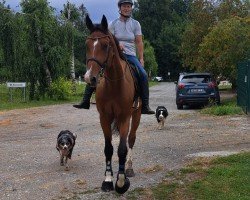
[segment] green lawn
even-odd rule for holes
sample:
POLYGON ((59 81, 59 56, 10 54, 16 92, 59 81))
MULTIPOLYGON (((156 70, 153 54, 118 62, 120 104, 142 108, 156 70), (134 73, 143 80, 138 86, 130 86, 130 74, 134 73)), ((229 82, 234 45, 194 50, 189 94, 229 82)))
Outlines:
POLYGON ((6 84, 0 84, 0 110, 6 110, 19 109, 33 107, 37 107, 42 106, 59 104, 68 103, 78 102, 81 101, 84 88, 85 88, 85 84, 83 84, 77 85, 76 92, 74 95, 70 96, 68 100, 53 100, 46 98, 43 99, 30 101, 28 97, 28 90, 27 88, 26 95, 26 100, 25 102, 23 96, 23 92, 20 88, 16 89, 12 89, 12 93, 13 97, 11 102, 10 93, 10 92, 6 86, 6 84))
MULTIPOLYGON (((28 97, 28 90, 27 88, 26 95, 26 100, 25 102, 23 96, 23 92, 20 88, 16 89, 12 89, 12 93, 13 97, 12 98, 12 103, 10 100, 10 92, 7 87, 6 84, 0 84, 0 110, 6 110, 19 109, 33 107, 37 107, 42 106, 59 104, 68 103, 80 102, 82 99, 83 92, 85 87, 85 84, 83 84, 77 85, 76 89, 76 93, 74 95, 70 96, 68 100, 52 100, 47 98, 41 99, 38 101, 36 100, 30 101, 28 97)), ((150 87, 159 83, 156 82, 149 82, 150 87)))
POLYGON ((155 186, 148 188, 139 188, 128 192, 128 199, 145 199, 165 200, 169 199, 174 200, 187 200, 191 199, 198 200, 250 200, 250 152, 246 152, 246 153, 213 159, 203 158, 198 159, 181 170, 169 172, 161 183, 155 186))

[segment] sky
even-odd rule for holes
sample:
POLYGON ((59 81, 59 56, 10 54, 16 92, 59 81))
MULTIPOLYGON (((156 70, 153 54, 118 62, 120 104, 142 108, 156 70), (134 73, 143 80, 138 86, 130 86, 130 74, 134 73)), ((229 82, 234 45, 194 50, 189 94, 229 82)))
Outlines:
MULTIPOLYGON (((70 3, 74 4, 78 7, 83 3, 87 9, 91 18, 93 22, 98 23, 100 22, 103 14, 107 17, 108 21, 112 21, 118 17, 119 16, 118 12, 117 1, 119 0, 69 0, 70 3)), ((58 13, 63 9, 63 5, 68 1, 66 0, 48 0, 49 4, 56 9, 57 14, 58 13)), ((11 9, 15 10, 16 11, 20 11, 19 2, 20 4, 21 0, 6 0, 6 5, 10 5, 11 9)))

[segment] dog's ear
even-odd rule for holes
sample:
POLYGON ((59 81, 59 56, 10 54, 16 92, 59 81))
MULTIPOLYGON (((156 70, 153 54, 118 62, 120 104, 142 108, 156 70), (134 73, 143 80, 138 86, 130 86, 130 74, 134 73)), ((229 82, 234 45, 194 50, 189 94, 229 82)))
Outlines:
POLYGON ((76 140, 77 136, 76 134, 73 134, 74 139, 76 140))

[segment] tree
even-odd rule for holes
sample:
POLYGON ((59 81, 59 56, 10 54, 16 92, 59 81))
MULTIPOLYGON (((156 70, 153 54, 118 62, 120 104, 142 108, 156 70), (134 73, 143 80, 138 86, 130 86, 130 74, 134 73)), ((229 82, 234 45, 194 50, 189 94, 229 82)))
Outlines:
POLYGON ((53 35, 53 24, 55 23, 54 18, 52 14, 52 10, 49 6, 47 1, 45 0, 22 0, 21 2, 22 10, 25 14, 29 16, 27 22, 29 23, 30 27, 30 32, 31 36, 35 42, 36 47, 38 52, 41 59, 43 72, 45 75, 45 81, 40 80, 43 86, 46 87, 50 86, 50 85, 52 81, 51 72, 48 65, 48 61, 46 57, 46 53, 47 49, 50 45, 49 43, 49 39, 50 35, 53 35))
POLYGON ((147 40, 144 40, 144 55, 145 65, 145 69, 148 73, 150 79, 152 76, 156 76, 158 67, 155 56, 155 53, 153 48, 147 40))
POLYGON ((196 0, 192 2, 188 16, 188 23, 183 35, 182 40, 181 48, 180 49, 180 53, 182 57, 182 61, 185 68, 189 69, 190 68, 194 70, 195 69, 197 64, 196 62, 198 54, 198 48, 204 37, 208 34, 209 30, 209 28, 215 23, 214 7, 210 1, 204 0, 196 0))
POLYGON ((85 60, 85 42, 87 34, 87 29, 85 23, 85 19, 87 12, 87 10, 83 3, 78 9, 74 4, 70 4, 68 1, 64 6, 64 10, 62 12, 62 18, 64 21, 64 27, 65 25, 68 40, 67 41, 68 48, 70 49, 71 55, 71 59, 70 57, 71 63, 70 69, 71 73, 71 78, 75 83, 75 79, 76 75, 82 74, 84 73, 85 65, 84 66, 85 60))
POLYGON ((177 75, 180 70, 181 63, 181 59, 179 57, 179 47, 181 43, 181 36, 183 32, 183 27, 186 22, 186 17, 188 5, 184 0, 176 0, 172 1, 168 0, 138 0, 134 10, 134 17, 141 23, 142 29, 144 35, 146 40, 148 40, 154 49, 155 50, 156 60, 158 64, 158 75, 162 76, 167 79, 169 71, 174 72, 171 74, 177 75))
POLYGON ((201 71, 208 71, 213 73, 214 75, 219 76, 219 75, 226 78, 232 82, 234 89, 236 85, 237 71, 237 63, 245 59, 249 59, 250 51, 249 46, 250 48, 250 22, 246 18, 232 17, 233 18, 226 19, 220 22, 215 26, 211 30, 208 35, 206 35, 203 41, 200 45, 198 55, 197 64, 197 69, 201 71))

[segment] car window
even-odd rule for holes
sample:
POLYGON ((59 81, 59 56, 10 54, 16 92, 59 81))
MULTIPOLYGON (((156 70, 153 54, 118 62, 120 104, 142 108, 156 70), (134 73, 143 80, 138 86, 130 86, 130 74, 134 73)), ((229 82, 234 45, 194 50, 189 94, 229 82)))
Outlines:
POLYGON ((208 83, 212 81, 211 76, 205 75, 190 75, 188 76, 184 76, 181 81, 181 82, 186 83, 208 83))

